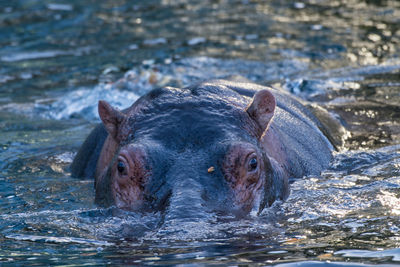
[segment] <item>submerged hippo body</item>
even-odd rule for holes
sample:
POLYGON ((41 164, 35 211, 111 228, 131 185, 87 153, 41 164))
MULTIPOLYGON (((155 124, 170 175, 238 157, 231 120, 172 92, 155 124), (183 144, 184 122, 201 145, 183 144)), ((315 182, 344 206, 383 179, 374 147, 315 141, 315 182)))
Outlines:
POLYGON ((136 210, 161 210, 174 205, 185 206, 189 213, 201 209, 219 212, 240 212, 259 211, 269 206, 276 200, 284 200, 289 194, 288 178, 320 173, 330 163, 333 146, 319 129, 320 123, 302 104, 290 95, 274 89, 249 83, 240 83, 220 80, 216 80, 181 89, 168 87, 154 90, 142 97, 126 110, 118 111, 103 101, 99 101, 99 114, 103 123, 93 130, 77 154, 71 167, 72 175, 76 177, 95 177, 96 203, 105 206, 115 205, 118 207, 136 210))

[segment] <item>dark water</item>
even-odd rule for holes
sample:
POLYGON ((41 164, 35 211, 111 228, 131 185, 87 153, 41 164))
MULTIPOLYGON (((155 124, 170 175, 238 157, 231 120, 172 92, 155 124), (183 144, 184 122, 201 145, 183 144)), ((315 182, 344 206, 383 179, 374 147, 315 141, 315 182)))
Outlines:
POLYGON ((390 265, 400 262, 400 7, 400 1, 222 1, 165 0, 161 1, 52 1, 0 1, 0 265, 117 265, 134 264, 173 265, 177 264, 220 265, 269 265, 290 266, 294 264, 318 266, 340 266, 346 262, 353 267, 360 263, 390 265), (94 204, 93 181, 72 179, 69 175, 68 166, 79 146, 97 121, 96 104, 98 99, 105 99, 120 107, 126 107, 141 95, 153 88, 166 85, 184 86, 196 81, 239 74, 256 82, 283 88, 340 117, 347 131, 347 139, 336 154, 330 168, 318 176, 294 180, 291 195, 285 203, 278 203, 258 216, 250 216, 239 221, 210 214, 197 222, 171 220, 160 225, 161 215, 157 213, 142 215, 116 209, 99 209, 94 204))

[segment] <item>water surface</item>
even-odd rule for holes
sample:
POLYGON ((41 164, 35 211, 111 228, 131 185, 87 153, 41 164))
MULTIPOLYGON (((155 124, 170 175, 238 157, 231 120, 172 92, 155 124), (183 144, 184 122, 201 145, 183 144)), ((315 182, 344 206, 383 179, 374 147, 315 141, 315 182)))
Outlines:
POLYGON ((318 266, 339 266, 346 261, 351 267, 360 264, 397 264, 400 259, 400 195, 400 61, 399 57, 400 27, 400 2, 396 1, 199 1, 58 1, 18 0, 0 2, 0 265, 52 265, 147 264, 160 265, 193 264, 245 265, 249 264, 289 266, 293 263, 318 266), (211 214, 196 222, 170 220, 160 225, 161 214, 138 214, 113 208, 101 209, 94 205, 93 181, 70 178, 68 167, 81 143, 97 122, 96 105, 98 99, 104 99, 121 108, 128 106, 141 95, 158 86, 183 86, 206 79, 239 75, 258 83, 278 87, 329 111, 332 115, 340 118, 346 130, 346 141, 341 145, 330 167, 319 176, 293 179, 290 198, 284 203, 278 203, 258 216, 250 216, 239 220, 211 214))

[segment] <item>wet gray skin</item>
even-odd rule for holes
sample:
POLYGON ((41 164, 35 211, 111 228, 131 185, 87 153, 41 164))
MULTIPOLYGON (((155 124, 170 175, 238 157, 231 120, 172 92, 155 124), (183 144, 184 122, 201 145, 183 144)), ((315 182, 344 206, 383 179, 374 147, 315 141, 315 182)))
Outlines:
POLYGON ((71 166, 73 177, 95 177, 96 203, 105 206, 115 205, 122 208, 151 211, 166 210, 174 217, 202 217, 204 212, 215 212, 219 214, 245 215, 252 210, 258 213, 278 200, 285 200, 289 193, 288 178, 320 173, 330 163, 333 146, 319 129, 322 125, 303 105, 291 96, 273 89, 249 83, 238 83, 220 80, 216 80, 181 89, 171 87, 154 90, 141 98, 129 108, 122 112, 117 111, 105 102, 99 102, 99 112, 104 124, 97 127, 84 143, 71 166), (274 117, 263 126, 257 116, 251 113, 251 109, 255 106, 256 112, 262 112, 262 104, 256 106, 257 101, 261 98, 259 92, 273 92, 277 102, 274 117))

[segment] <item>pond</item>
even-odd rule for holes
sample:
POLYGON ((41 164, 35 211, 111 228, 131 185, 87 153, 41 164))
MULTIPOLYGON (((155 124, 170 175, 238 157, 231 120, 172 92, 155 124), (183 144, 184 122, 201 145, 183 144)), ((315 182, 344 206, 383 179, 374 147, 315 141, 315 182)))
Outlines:
POLYGON ((214 265, 340 266, 346 262, 350 266, 358 266, 362 263, 385 265, 400 264, 400 2, 364 0, 336 1, 319 0, 299 1, 216 0, 198 1, 185 0, 107 1, 16 0, 0 2, 0 265, 26 266, 33 265, 214 265), (292 180, 290 198, 284 203, 276 203, 258 216, 249 216, 240 220, 210 216, 196 222, 170 221, 160 225, 162 214, 139 214, 114 208, 102 209, 94 204, 93 180, 81 180, 70 177, 68 166, 87 135, 99 121, 96 111, 97 100, 104 99, 121 108, 127 107, 140 96, 152 89, 162 86, 185 86, 201 80, 226 77, 238 74, 257 83, 278 87, 325 109, 341 120, 346 130, 345 140, 338 140, 338 149, 329 168, 320 175, 292 180))

